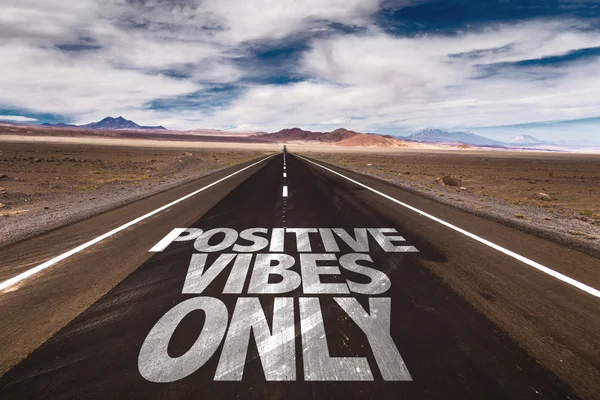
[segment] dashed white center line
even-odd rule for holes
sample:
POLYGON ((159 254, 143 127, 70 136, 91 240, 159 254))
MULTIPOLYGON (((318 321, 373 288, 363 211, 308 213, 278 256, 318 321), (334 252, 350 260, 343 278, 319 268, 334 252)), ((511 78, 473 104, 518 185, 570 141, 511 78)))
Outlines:
POLYGON ((287 206, 288 188, 285 181, 287 177, 286 166, 286 155, 284 151, 283 158, 283 177, 284 179, 282 193, 283 200, 282 209, 282 225, 285 229, 286 225, 286 210, 287 206))

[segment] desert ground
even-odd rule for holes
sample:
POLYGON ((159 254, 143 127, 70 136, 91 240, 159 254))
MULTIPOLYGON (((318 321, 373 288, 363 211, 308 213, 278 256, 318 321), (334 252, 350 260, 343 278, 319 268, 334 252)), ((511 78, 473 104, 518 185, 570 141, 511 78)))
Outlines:
MULTIPOLYGON (((14 135, 12 131, 2 131, 0 139, 0 214, 4 222, 0 228, 0 246, 25 238, 33 233, 49 229, 90 215, 126 203, 223 168, 284 149, 283 144, 255 141, 247 137, 229 137, 220 142, 211 136, 198 140, 161 140, 152 136, 138 138, 95 136, 49 136, 38 134, 14 135)), ((600 155, 551 152, 501 151, 427 145, 415 148, 347 147, 333 144, 296 141, 285 144, 290 151, 385 180, 422 195, 539 235, 596 255, 600 255, 600 155)))
POLYGON ((304 149, 301 153, 318 160, 382 179, 423 195, 477 214, 483 215, 581 249, 597 254, 600 245, 600 155, 586 155, 567 153, 487 151, 443 152, 401 150, 392 152, 309 152, 304 149))
POLYGON ((222 143, 220 148, 213 143, 202 148, 181 144, 173 146, 177 142, 166 142, 171 146, 156 146, 165 143, 157 141, 134 141, 110 139, 79 139, 55 137, 45 141, 36 138, 17 141, 0 140, 0 234, 0 246, 66 224, 164 190, 168 188, 222 169, 257 158, 269 151, 257 149, 227 149, 228 145, 222 143))

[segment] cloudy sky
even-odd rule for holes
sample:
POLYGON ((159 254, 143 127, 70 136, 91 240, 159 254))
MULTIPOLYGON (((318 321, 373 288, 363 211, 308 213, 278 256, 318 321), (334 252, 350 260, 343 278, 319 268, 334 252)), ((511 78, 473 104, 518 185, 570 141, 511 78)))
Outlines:
POLYGON ((344 127, 365 132, 404 134, 424 128, 465 129, 502 139, 517 133, 532 133, 546 139, 568 138, 593 139, 600 135, 600 0, 119 0, 2 0, 0 9, 0 118, 20 122, 68 122, 80 124, 120 115, 144 125, 163 125, 175 129, 207 128, 272 131, 294 126, 321 131, 344 127))

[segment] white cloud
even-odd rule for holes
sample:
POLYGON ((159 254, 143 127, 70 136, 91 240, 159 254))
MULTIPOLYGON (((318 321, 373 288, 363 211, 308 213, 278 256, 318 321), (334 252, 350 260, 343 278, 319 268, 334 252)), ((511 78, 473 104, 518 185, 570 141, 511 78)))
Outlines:
POLYGON ((481 66, 564 54, 577 49, 600 46, 600 32, 580 32, 581 26, 574 22, 535 22, 502 26, 476 33, 454 36, 431 36, 412 38, 397 38, 379 32, 317 40, 303 58, 300 69, 303 73, 314 77, 314 81, 282 86, 254 87, 227 109, 212 117, 219 123, 241 120, 258 127, 267 125, 274 129, 295 124, 324 130, 337 122, 352 117, 365 117, 354 121, 352 127, 368 131, 382 127, 414 130, 427 127, 478 127, 560 119, 586 118, 598 115, 600 98, 600 63, 594 59, 551 67, 503 68, 498 74, 484 75, 481 66), (471 53, 471 57, 456 57, 460 53, 471 53))
POLYGON ((154 99, 182 95, 199 90, 200 86, 192 82, 174 79, 159 75, 149 75, 135 70, 117 69, 99 57, 73 56, 66 55, 55 49, 47 49, 33 48, 17 44, 0 46, 0 57, 3 61, 0 66, 0 104, 43 112, 76 115, 92 113, 105 114, 111 113, 124 114, 127 110, 140 108, 144 104, 154 99))
POLYGON ((290 0, 274 3, 263 0, 253 2, 184 0, 173 2, 154 0, 130 2, 123 0, 81 0, 77 2, 62 0, 4 0, 0 14, 0 40, 0 58, 7 61, 0 64, 0 105, 71 116, 78 121, 98 115, 132 113, 136 110, 151 117, 157 112, 145 110, 146 103, 152 100, 191 94, 202 88, 201 83, 232 83, 245 76, 235 64, 232 58, 246 55, 239 43, 251 40, 283 38, 298 31, 327 28, 324 19, 347 24, 365 23, 369 15, 377 10, 377 0, 342 0, 297 2, 290 0), (93 51, 59 51, 59 46, 93 46, 93 51), (190 79, 174 79, 160 74, 169 70, 179 71, 190 79))
POLYGON ((0 121, 4 121, 25 122, 34 122, 38 121, 37 119, 28 117, 11 115, 0 115, 0 121))
POLYGON ((60 0, 3 0, 1 5, 0 20, 0 37, 31 42, 37 44, 42 43, 47 44, 55 41, 68 39, 76 35, 78 30, 83 29, 94 21, 97 9, 99 4, 91 0, 79 0, 75 2, 60 0))
POLYGON ((379 10, 379 0, 307 0, 303 1, 287 0, 282 0, 274 2, 269 0, 241 1, 235 0, 207 0, 203 5, 203 9, 214 16, 227 28, 225 36, 236 42, 265 39, 272 40, 281 39, 294 32, 322 30, 326 28, 322 22, 326 20, 353 26, 364 26, 370 22, 370 17, 379 10))
MULTIPOLYGON (((550 120, 592 117, 600 114, 600 62, 591 59, 550 67, 509 68, 498 64, 559 55, 583 48, 600 46, 600 33, 579 21, 537 21, 491 26, 482 31, 453 36, 432 35, 404 38, 387 35, 376 27, 373 19, 380 7, 379 0, 238 1, 234 0, 142 0, 133 2, 124 0, 4 0, 0 14, 0 105, 69 116, 77 123, 89 122, 107 115, 123 115, 145 125, 160 124, 181 129, 199 127, 223 128, 236 125, 245 129, 274 130, 295 125, 321 130, 346 125, 357 130, 414 130, 425 127, 472 128, 550 120), (310 49, 297 60, 297 74, 311 78, 307 81, 286 85, 242 85, 246 90, 229 104, 209 112, 182 107, 169 111, 147 109, 150 101, 190 95, 211 84, 235 84, 258 71, 244 70, 234 58, 250 56, 248 49, 257 45, 331 30, 331 22, 367 28, 365 32, 313 39, 310 49), (58 45, 93 46, 89 51, 60 51, 58 45), (177 71, 183 78, 170 77, 164 71, 177 71)), ((395 5, 409 4, 409 0, 398 0, 395 5)))

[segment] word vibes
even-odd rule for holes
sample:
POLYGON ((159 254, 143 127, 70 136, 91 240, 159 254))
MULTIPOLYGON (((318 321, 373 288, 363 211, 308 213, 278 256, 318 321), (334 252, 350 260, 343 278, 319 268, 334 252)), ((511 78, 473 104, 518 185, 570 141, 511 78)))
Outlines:
POLYGON ((296 357, 295 312, 299 312, 303 366, 303 379, 307 381, 373 381, 373 374, 366 357, 330 357, 319 297, 309 295, 332 295, 334 301, 364 333, 383 379, 387 381, 412 381, 411 376, 391 336, 390 330, 391 298, 378 296, 387 292, 392 284, 389 277, 375 267, 370 254, 370 240, 385 252, 396 253, 419 252, 392 228, 355 228, 352 233, 344 229, 328 228, 251 228, 239 232, 230 228, 219 228, 206 231, 195 228, 176 228, 155 245, 149 252, 161 252, 174 242, 190 242, 194 249, 181 293, 194 296, 174 306, 152 328, 141 347, 138 360, 139 371, 146 380, 156 383, 166 383, 180 380, 196 372, 213 356, 224 341, 214 377, 215 381, 242 381, 250 339, 255 340, 266 381, 293 381, 297 380, 296 357), (182 356, 172 357, 168 354, 169 342, 181 321, 193 311, 202 311, 205 315, 204 324, 194 344, 182 356), (228 275, 222 294, 239 296, 231 316, 225 304, 216 297, 201 296, 209 285, 227 269, 228 275), (272 321, 268 321, 259 299, 260 295, 274 295, 272 321), (356 300, 355 294, 370 296, 368 311, 356 300), (343 276, 347 271, 365 277, 359 283, 343 276), (303 294, 299 297, 281 296, 300 288, 303 294), (354 252, 340 255, 340 245, 354 252), (283 252, 295 250, 297 258, 283 252), (325 252, 315 253, 312 248, 317 246, 325 252), (291 269, 299 263, 299 272, 291 269))

